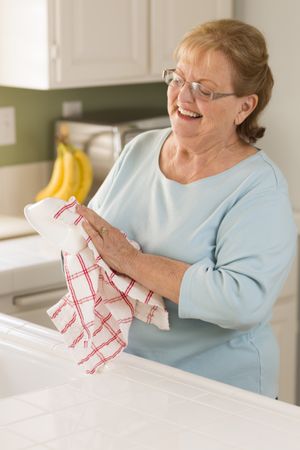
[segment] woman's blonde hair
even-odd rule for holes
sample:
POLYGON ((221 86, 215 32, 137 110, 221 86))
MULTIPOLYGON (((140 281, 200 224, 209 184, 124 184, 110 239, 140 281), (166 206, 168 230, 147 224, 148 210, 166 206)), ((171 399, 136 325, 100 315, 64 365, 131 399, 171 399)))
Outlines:
POLYGON ((240 97, 253 94, 258 95, 258 103, 255 109, 242 123, 237 126, 237 132, 240 137, 247 142, 254 143, 264 135, 265 128, 258 125, 257 119, 259 115, 269 102, 274 82, 271 70, 268 64, 268 53, 265 39, 261 32, 253 26, 237 20, 229 19, 220 20, 208 22, 196 27, 184 36, 175 51, 174 55, 177 61, 180 59, 189 60, 193 57, 197 58, 198 51, 205 50, 217 50, 222 52, 227 58, 233 69, 233 85, 235 94, 240 97))

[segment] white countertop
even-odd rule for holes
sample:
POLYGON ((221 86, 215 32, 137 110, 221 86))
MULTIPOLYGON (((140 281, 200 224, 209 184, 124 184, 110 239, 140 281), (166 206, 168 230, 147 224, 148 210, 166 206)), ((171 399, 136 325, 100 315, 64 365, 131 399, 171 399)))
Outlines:
POLYGON ((60 250, 53 246, 45 239, 39 235, 35 234, 36 235, 14 238, 10 239, 0 240, 0 271, 35 265, 52 262, 60 262, 60 250))
POLYGON ((12 239, 0 240, 0 296, 20 291, 25 292, 28 290, 33 291, 37 289, 60 286, 65 285, 65 280, 60 261, 60 251, 39 235, 34 235, 30 236, 22 237, 12 239))
MULTIPOLYGON (((300 408, 162 365, 123 353, 100 373, 93 375, 84 375, 74 366, 74 377, 63 384, 0 399, 0 435, 1 449, 6 450, 28 449, 33 450, 114 450, 257 450, 298 450, 300 446, 300 408)), ((37 327, 22 321, 16 326, 10 317, 7 322, 0 326, 0 342, 12 343, 15 347, 20 344, 38 348, 45 355, 57 355, 59 361, 70 359, 58 333, 37 327)))
POLYGON ((0 213, 0 240, 5 239, 36 234, 36 233, 24 217, 5 215, 0 213))

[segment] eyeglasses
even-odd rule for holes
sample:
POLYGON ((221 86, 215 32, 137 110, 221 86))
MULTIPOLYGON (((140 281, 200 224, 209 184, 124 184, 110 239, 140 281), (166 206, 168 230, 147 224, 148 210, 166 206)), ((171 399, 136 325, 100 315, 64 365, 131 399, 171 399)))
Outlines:
POLYGON ((198 99, 215 100, 220 98, 229 96, 236 95, 235 93, 222 93, 214 92, 209 89, 202 84, 198 82, 189 82, 187 81, 176 73, 176 69, 165 69, 163 72, 162 77, 166 84, 171 87, 180 89, 186 84, 190 85, 190 90, 194 98, 194 99, 198 99))

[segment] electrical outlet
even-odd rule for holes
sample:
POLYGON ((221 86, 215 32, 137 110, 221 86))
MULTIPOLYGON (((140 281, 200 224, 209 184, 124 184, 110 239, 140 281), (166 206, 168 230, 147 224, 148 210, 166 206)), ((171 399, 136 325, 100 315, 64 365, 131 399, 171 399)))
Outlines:
POLYGON ((16 144, 16 135, 15 112, 15 107, 1 107, 0 110, 0 145, 12 145, 16 144))
POLYGON ((73 117, 80 117, 82 114, 82 105, 81 101, 72 101, 68 102, 63 102, 62 107, 62 115, 64 118, 73 117))

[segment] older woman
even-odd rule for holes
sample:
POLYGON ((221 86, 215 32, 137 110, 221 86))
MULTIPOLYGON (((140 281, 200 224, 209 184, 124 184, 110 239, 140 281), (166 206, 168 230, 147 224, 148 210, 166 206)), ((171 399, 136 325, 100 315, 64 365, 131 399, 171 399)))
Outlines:
POLYGON ((278 348, 269 323, 273 305, 287 276, 294 255, 296 234, 288 194, 287 184, 281 172, 265 153, 253 145, 265 132, 257 123, 258 116, 269 101, 273 84, 265 41, 262 35, 256 28, 235 20, 221 20, 203 24, 186 35, 176 50, 176 68, 164 70, 163 77, 168 86, 168 111, 172 125, 170 129, 148 132, 138 136, 128 144, 88 208, 80 207, 79 211, 86 219, 85 228, 105 260, 112 268, 133 278, 143 285, 164 297, 169 314, 171 331, 165 332, 135 319, 130 329, 128 352, 204 376, 272 397, 277 396, 278 348), (125 231, 128 237, 140 243, 143 253, 133 248, 119 230, 125 231))

